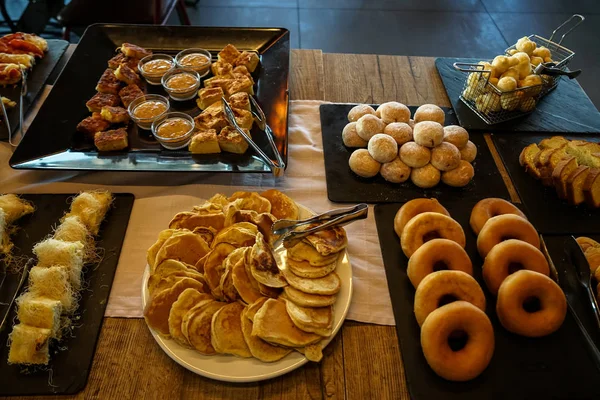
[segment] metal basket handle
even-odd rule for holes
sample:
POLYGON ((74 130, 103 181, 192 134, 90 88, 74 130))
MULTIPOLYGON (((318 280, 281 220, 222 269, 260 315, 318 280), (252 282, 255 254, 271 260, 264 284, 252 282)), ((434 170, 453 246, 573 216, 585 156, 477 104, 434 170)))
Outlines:
POLYGON ((567 32, 563 34, 558 44, 559 45, 561 44, 567 35, 571 32, 585 20, 585 17, 579 14, 574 14, 568 19, 555 29, 550 37, 549 41, 552 42, 554 37, 557 32, 558 31, 574 19, 579 18, 580 20, 571 27, 567 32))
POLYGON ((491 70, 485 70, 483 65, 474 63, 455 62, 453 65, 455 69, 462 72, 471 73, 478 73, 482 74, 487 73, 489 75, 485 76, 486 84, 491 76, 491 70))

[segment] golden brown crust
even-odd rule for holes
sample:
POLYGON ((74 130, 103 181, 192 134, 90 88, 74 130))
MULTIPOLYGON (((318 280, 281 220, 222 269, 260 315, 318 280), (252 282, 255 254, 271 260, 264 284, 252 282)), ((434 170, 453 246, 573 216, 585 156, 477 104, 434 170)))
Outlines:
POLYGON ((116 151, 125 149, 128 145, 128 135, 126 129, 122 128, 119 129, 102 132, 95 133, 94 138, 94 143, 98 150, 99 151, 116 151))
POLYGON ((96 132, 100 132, 106 130, 110 126, 109 122, 100 117, 96 114, 88 117, 83 120, 77 125, 76 130, 89 136, 92 138, 96 132))
POLYGON ((121 64, 115 71, 115 77, 119 80, 129 85, 139 85, 141 81, 137 73, 131 68, 125 64, 121 64))
POLYGON ((221 98, 225 96, 223 89, 220 87, 206 87, 199 90, 198 95, 199 97, 196 102, 199 108, 203 110, 207 109, 211 105, 221 101, 221 98))
POLYGON ((138 72, 138 66, 140 59, 138 58, 134 58, 128 57, 121 53, 119 53, 108 61, 108 67, 113 70, 117 69, 120 65, 124 64, 136 72, 138 72))
POLYGON ((123 43, 120 49, 123 54, 128 57, 137 58, 141 59, 142 58, 152 54, 152 51, 150 51, 137 45, 129 43, 123 43))
POLYGON ((101 111, 101 115, 103 119, 109 122, 114 123, 124 123, 129 121, 129 116, 126 109, 122 107, 118 107, 104 106, 101 111))
POLYGON ((243 110, 250 111, 251 109, 248 93, 244 92, 240 92, 231 95, 228 100, 229 103, 232 108, 242 109, 243 110))
POLYGON ((237 48, 232 44, 229 44, 218 53, 218 60, 224 62, 228 63, 233 64, 236 60, 241 54, 237 48))
POLYGON ((117 95, 122 85, 121 81, 118 80, 113 70, 108 67, 103 73, 98 82, 96 88, 97 91, 101 93, 106 93, 110 94, 117 95))
MULTIPOLYGON (((244 138, 234 128, 227 126, 221 130, 218 136, 217 136, 220 148, 224 151, 237 154, 241 154, 245 153, 248 148, 248 144, 244 138)), ((245 133, 249 134, 248 132, 245 133)))
POLYGON ((139 86, 134 84, 130 84, 123 88, 119 92, 119 96, 125 107, 129 107, 129 106, 135 99, 144 95, 144 93, 139 86))
POLYGON ((118 106, 120 102, 119 97, 113 94, 101 93, 96 93, 91 99, 86 102, 86 106, 90 112, 101 112, 102 107, 107 106, 118 106))
POLYGON ((243 51, 237 58, 234 63, 235 66, 245 66, 249 72, 254 72, 259 63, 259 59, 258 55, 254 52, 243 51))

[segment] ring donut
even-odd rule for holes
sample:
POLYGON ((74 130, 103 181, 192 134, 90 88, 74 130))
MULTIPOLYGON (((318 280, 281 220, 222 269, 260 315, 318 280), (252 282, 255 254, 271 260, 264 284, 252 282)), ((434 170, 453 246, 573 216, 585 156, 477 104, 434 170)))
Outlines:
POLYGON ((505 240, 512 239, 517 239, 528 243, 540 249, 540 241, 539 236, 533 225, 523 218, 513 214, 505 214, 490 218, 483 227, 477 238, 477 250, 483 259, 495 245, 505 240))
POLYGON ((513 273, 519 270, 528 270, 549 276, 549 265, 545 257, 541 251, 530 244, 519 240, 511 239, 495 245, 485 258, 482 271, 484 280, 488 289, 493 295, 497 295, 501 285, 506 278, 513 273))
POLYGON ((401 246, 405 255, 410 258, 414 252, 426 242, 436 238, 445 238, 457 242, 460 246, 464 248, 466 244, 466 240, 464 232, 460 224, 450 217, 436 212, 424 212, 410 219, 403 229, 401 237, 401 246))
POLYGON ((553 280, 546 276, 532 271, 524 270, 513 273, 503 282, 498 293, 496 309, 499 320, 506 330, 528 337, 539 337, 548 335, 559 329, 565 318, 567 310, 567 303, 565 295, 561 289, 553 280))
POLYGON ((421 333, 421 343, 425 358, 434 372, 443 378, 452 381, 467 381, 473 379, 482 373, 488 365, 493 355, 495 344, 493 327, 487 315, 477 307, 467 302, 457 301, 441 307, 429 314, 422 326, 421 333), (451 341, 456 335, 460 335, 467 340, 463 340, 464 346, 455 346, 455 342, 451 341))
POLYGON ((450 217, 450 213, 434 198, 429 199, 425 198, 420 198, 407 201, 398 211, 394 219, 394 229, 399 238, 401 237, 403 229, 410 219, 419 214, 425 212, 436 212, 450 217))
POLYGON ((471 260, 463 247, 451 240, 445 239, 434 239, 427 242, 417 249, 408 261, 407 274, 411 282, 416 289, 419 286, 421 281, 428 275, 436 271, 443 270, 457 270, 472 275, 473 271, 471 260))
POLYGON ((497 198, 488 198, 480 201, 473 207, 470 218, 470 225, 475 234, 478 235, 485 224, 490 218, 500 215, 509 214, 517 215, 525 219, 527 219, 524 213, 511 203, 503 199, 497 198))
POLYGON ((428 275, 421 283, 416 290, 414 304, 414 311, 417 322, 421 326, 429 314, 440 307, 448 303, 459 300, 468 302, 485 312, 486 300, 483 291, 475 279, 470 275, 461 271, 439 271, 428 275))

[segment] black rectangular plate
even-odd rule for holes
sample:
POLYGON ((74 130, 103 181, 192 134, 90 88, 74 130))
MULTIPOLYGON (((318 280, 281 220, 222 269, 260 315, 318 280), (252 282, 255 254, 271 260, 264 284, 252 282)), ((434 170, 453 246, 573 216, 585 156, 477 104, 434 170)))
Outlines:
MULTIPOLYGON (((532 222, 539 232, 546 234, 587 234, 600 233, 600 209, 591 209, 584 204, 577 206, 570 205, 567 201, 559 199, 553 187, 546 187, 539 181, 530 176, 519 163, 518 159, 520 153, 524 147, 532 143, 538 143, 549 135, 523 134, 493 134, 492 139, 497 149, 532 222)), ((569 139, 576 139, 592 141, 598 141, 597 137, 590 136, 563 135, 569 139)))
MULTIPOLYGON (((496 166, 482 133, 470 132, 470 139, 477 147, 478 153, 473 165, 475 169, 475 177, 465 188, 454 188, 441 183, 432 189, 421 189, 409 181, 401 184, 394 184, 386 181, 380 175, 368 179, 359 177, 351 171, 348 165, 349 157, 355 149, 350 149, 344 146, 341 135, 344 126, 348 123, 347 114, 354 104, 325 104, 320 106, 321 124, 328 197, 331 202, 350 203, 366 202, 371 203, 402 202, 418 197, 428 196, 440 199, 467 198, 479 199, 492 196, 496 197, 509 198, 509 193, 496 166)), ((451 109, 445 108, 446 116, 446 125, 457 124, 456 117, 451 109)), ((413 114, 417 107, 410 106, 409 108, 413 114)))
MULTIPOLYGON (((102 224, 96 242, 98 249, 105 249, 101 263, 88 265, 84 271, 84 280, 87 286, 82 292, 82 297, 75 315, 72 337, 66 337, 58 344, 65 349, 59 349, 57 343, 52 343, 50 347, 50 361, 48 366, 24 368, 18 365, 8 365, 8 335, 12 329, 12 320, 16 321, 16 312, 15 307, 10 311, 6 328, 0 334, 0 396, 56 394, 75 394, 85 387, 91 367, 104 317, 104 312, 107 304, 134 200, 133 194, 115 194, 115 201, 102 224)), ((21 196, 33 202, 36 210, 33 214, 24 217, 16 222, 18 229, 12 240, 15 245, 14 255, 32 258, 32 247, 52 233, 52 228, 58 225, 60 219, 69 208, 69 200, 74 194, 34 194, 21 196)), ((19 275, 9 273, 2 287, 3 302, 13 293, 17 286, 19 275)), ((3 316, 7 306, 2 306, 0 311, 3 316)), ((1 261, 0 266, 5 267, 1 261)))
POLYGON ((465 62, 478 63, 480 59, 450 58, 437 58, 435 64, 461 126, 470 129, 493 131, 542 132, 600 133, 600 114, 585 92, 577 81, 562 77, 558 86, 541 100, 534 112, 524 117, 493 125, 488 125, 481 119, 465 104, 459 98, 466 79, 466 73, 456 70, 453 66, 453 62, 465 62))
MULTIPOLYGON (((410 394, 413 399, 543 399, 591 399, 600 397, 600 386, 596 383, 600 377, 600 373, 590 355, 583 336, 569 312, 564 323, 554 334, 541 338, 526 338, 507 332, 500 324, 495 312, 495 299, 486 291, 481 272, 482 261, 477 252, 476 239, 469 226, 470 213, 475 201, 465 200, 454 204, 441 202, 463 227, 467 240, 466 250, 473 263, 475 279, 479 282, 487 296, 486 313, 494 326, 495 342, 495 351, 489 366, 479 377, 467 382, 450 382, 438 376, 428 365, 423 354, 420 341, 420 330, 413 313, 414 290, 406 274, 408 260, 403 253, 393 227, 394 217, 401 204, 380 204, 375 206, 375 216, 396 324, 396 328, 410 394)), ((566 269, 559 258, 553 258, 559 273, 559 280, 563 283, 566 269)), ((562 251, 561 242, 547 241, 548 247, 552 246, 554 253, 562 251)), ((570 298, 575 289, 568 286, 563 288, 570 298)), ((593 337, 598 338, 597 327, 593 337)))
MULTIPOLYGON (((23 111, 25 115, 42 90, 52 72, 68 47, 69 43, 64 40, 48 39, 48 51, 42 59, 37 59, 36 63, 32 69, 28 74, 27 85, 28 92, 24 98, 23 111)), ((16 132, 19 126, 19 108, 21 84, 3 87, 0 87, 0 95, 14 101, 18 104, 11 109, 7 108, 7 112, 13 133, 16 132)), ((8 140, 8 132, 6 124, 0 121, 0 140, 8 140)))
MULTIPOLYGON (((130 148, 125 152, 98 153, 92 143, 82 143, 75 130, 76 125, 90 114, 84 103, 95 94, 96 83, 107 66, 107 62, 115 53, 115 49, 125 42, 134 43, 159 53, 175 54, 186 48, 204 48, 215 54, 231 42, 241 50, 258 51, 260 58, 260 67, 254 72, 256 97, 267 117, 267 122, 274 132, 276 144, 285 161, 287 157, 288 103, 288 81, 290 52, 289 31, 282 28, 223 28, 179 26, 127 25, 105 25, 99 24, 90 26, 83 35, 75 51, 56 82, 53 89, 34 120, 25 138, 10 160, 10 166, 19 169, 102 170, 123 171, 195 171, 218 172, 269 172, 270 170, 252 150, 243 155, 226 154, 193 155, 187 151, 172 151, 162 148, 155 140, 149 131, 139 131, 132 123, 129 132, 130 148)), ((178 102, 170 99, 171 109, 188 112, 193 116, 200 112, 194 101, 178 102)), ((265 136, 255 127, 253 137, 268 156, 272 153, 265 136)), ((162 91, 162 88, 150 88, 149 92, 162 91)))

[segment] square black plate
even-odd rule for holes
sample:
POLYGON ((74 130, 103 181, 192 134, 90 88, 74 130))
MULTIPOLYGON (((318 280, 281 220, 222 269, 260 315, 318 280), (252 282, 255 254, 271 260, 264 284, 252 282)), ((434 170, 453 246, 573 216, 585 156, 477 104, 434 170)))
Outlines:
MULTIPOLYGON (((73 319, 74 325, 71 336, 66 337, 58 343, 50 343, 50 361, 48 366, 25 368, 19 365, 8 365, 8 336, 12 329, 12 321, 16 321, 16 312, 15 307, 9 312, 7 325, 0 335, 0 396, 56 394, 75 394, 85 387, 91 367, 104 317, 104 312, 107 304, 134 200, 133 194, 115 194, 115 200, 102 224, 96 242, 98 249, 104 249, 104 254, 100 263, 87 265, 84 271, 84 281, 87 286, 82 293, 78 308, 73 319)), ((34 213, 26 216, 17 221, 18 231, 11 238, 15 246, 14 255, 32 258, 32 247, 52 233, 52 228, 58 224, 60 219, 69 208, 69 200, 74 194, 33 194, 21 196, 33 202, 36 209, 34 213)), ((9 272, 1 288, 1 297, 3 302, 7 302, 17 287, 19 275, 9 272)), ((6 306, 0 306, 0 316, 6 312, 6 306)), ((4 262, 0 260, 0 268, 4 268, 4 262)))
MULTIPOLYGON (((532 143, 538 143, 549 135, 529 134, 493 134, 492 139, 498 151, 531 220, 541 234, 600 234, 600 209, 591 209, 584 204, 577 206, 570 205, 567 201, 559 199, 554 188, 543 186, 541 182, 531 177, 519 163, 518 159, 520 153, 524 147, 532 143)), ((568 139, 577 139, 591 141, 598 141, 597 137, 590 136, 563 135, 568 139)))
MULTIPOLYGON (((36 60, 36 64, 28 74, 27 85, 28 92, 24 98, 23 111, 25 115, 42 90, 52 72, 68 47, 69 42, 62 40, 48 39, 48 51, 42 59, 36 60)), ((3 87, 0 87, 0 95, 14 101, 18 104, 11 109, 7 108, 7 112, 11 128, 14 134, 19 126, 19 108, 21 84, 3 87)), ((8 132, 6 124, 0 122, 0 140, 8 140, 8 132)))
MULTIPOLYGON (((482 260, 479 256, 476 247, 476 238, 469 226, 470 213, 475 201, 465 200, 454 204, 441 202, 464 229, 467 241, 466 250, 473 262, 474 276, 486 293, 487 301, 486 313, 494 326, 495 348, 493 357, 487 369, 478 377, 468 382, 450 382, 438 376, 428 365, 422 351, 420 340, 420 329, 414 316, 413 307, 415 290, 411 284, 406 273, 408 260, 401 249, 399 240, 393 229, 394 216, 402 204, 379 204, 375 206, 375 216, 396 324, 396 328, 410 394, 413 399, 589 399, 600 397, 600 386, 596 383, 600 377, 600 371, 593 361, 583 336, 570 312, 561 327, 553 334, 540 338, 527 338, 510 333, 501 326, 495 313, 495 299, 486 290, 481 273, 482 260)), ((574 282, 565 275, 573 275, 571 268, 564 264, 565 258, 560 256, 564 237, 556 237, 546 242, 559 274, 559 280, 568 298, 581 296, 580 288, 568 284, 574 282)), ((597 345, 599 335, 598 328, 588 323, 597 345)), ((588 321, 592 320, 591 309, 587 309, 588 321)))
MULTIPOLYGON (((473 163, 475 170, 475 177, 465 188, 454 188, 441 183, 432 189, 421 189, 409 181, 401 184, 394 184, 386 181, 380 175, 368 179, 359 177, 351 171, 348 165, 349 157, 355 149, 350 149, 344 146, 341 135, 343 129, 348 122, 347 115, 353 104, 325 104, 320 106, 320 112, 328 197, 331 202, 356 203, 363 202, 372 203, 401 202, 422 196, 435 197, 440 200, 462 198, 480 199, 487 197, 496 197, 509 198, 509 193, 497 168, 482 133, 470 132, 470 140, 477 146, 478 152, 477 156, 473 163)), ((446 125, 457 124, 456 118, 452 109, 444 108, 446 115, 446 125)), ((409 108, 413 114, 417 107, 411 106, 409 108)))
POLYGON ((534 112, 524 117, 493 125, 488 125, 481 119, 465 104, 459 98, 466 79, 466 73, 456 70, 453 66, 453 62, 466 62, 477 63, 480 59, 450 58, 437 58, 435 64, 461 126, 467 129, 473 129, 489 131, 544 132, 596 133, 600 133, 600 114, 585 92, 577 81, 562 77, 558 86, 541 100, 534 112))
MULTIPOLYGON (((129 25, 107 25, 99 24, 90 26, 83 35, 73 55, 65 67, 28 131, 26 136, 11 158, 10 166, 20 169, 103 170, 122 171, 196 171, 219 172, 270 172, 269 168, 251 150, 243 155, 225 154, 193 155, 187 151, 172 151, 162 148, 155 140, 149 131, 138 130, 132 123, 129 132, 130 148, 125 152, 98 153, 92 143, 83 144, 75 130, 76 125, 90 114, 85 105, 86 101, 94 95, 96 83, 107 66, 107 62, 123 42, 134 43, 158 53, 176 54, 185 48, 205 48, 215 55, 230 42, 241 50, 249 50, 259 52, 260 66, 254 74, 256 97, 267 117, 267 122, 274 132, 276 144, 285 161, 287 157, 288 101, 288 81, 290 52, 289 31, 282 28, 225 28, 178 26, 129 25)), ((172 110, 186 111, 193 116, 200 112, 194 101, 180 102, 170 100, 172 110)), ((266 137, 256 128, 252 137, 267 154, 271 154, 266 137)), ((163 90, 158 87, 149 89, 150 93, 163 90)))

